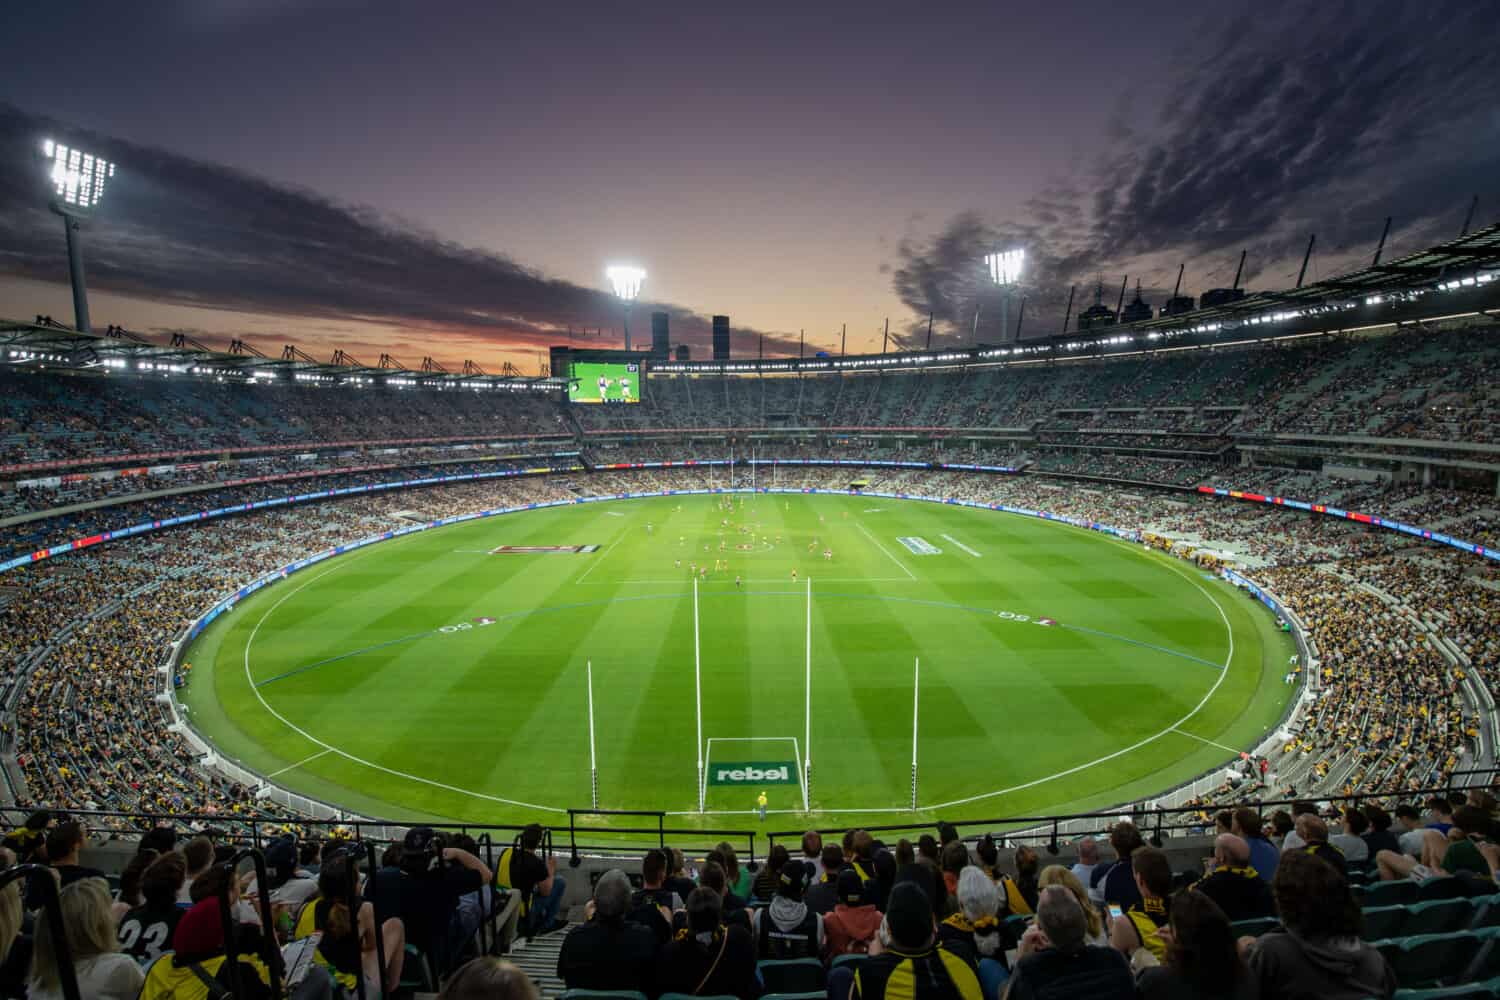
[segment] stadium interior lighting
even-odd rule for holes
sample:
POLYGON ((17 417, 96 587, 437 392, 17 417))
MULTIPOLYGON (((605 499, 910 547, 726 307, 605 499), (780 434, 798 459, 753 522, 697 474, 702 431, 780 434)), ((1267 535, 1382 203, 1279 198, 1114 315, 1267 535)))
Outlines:
POLYGON ((624 305, 624 338, 626 351, 631 350, 631 341, 629 327, 629 316, 631 303, 637 298, 646 275, 645 269, 631 265, 612 265, 606 268, 606 275, 610 282, 616 296, 620 298, 624 305))
POLYGON ((67 241, 70 275, 75 311, 75 328, 83 332, 90 330, 81 242, 82 223, 100 203, 108 180, 114 176, 115 164, 93 154, 47 139, 41 146, 52 190, 51 209, 63 218, 67 241))

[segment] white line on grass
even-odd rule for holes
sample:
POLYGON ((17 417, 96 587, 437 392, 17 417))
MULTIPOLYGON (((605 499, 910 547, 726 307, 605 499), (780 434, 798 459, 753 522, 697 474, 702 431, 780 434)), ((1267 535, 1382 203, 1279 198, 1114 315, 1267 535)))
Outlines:
POLYGON ((978 558, 982 558, 981 553, 969 547, 948 534, 942 534, 940 537, 950 542, 957 547, 974 557, 978 558))
POLYGON ((592 571, 601 563, 602 563, 612 550, 616 546, 623 540, 624 535, 623 533, 612 543, 592 562, 588 566, 575 582, 575 584, 579 584, 583 582, 592 571))
POLYGON ((267 780, 272 779, 288 771, 298 768, 331 752, 331 749, 324 749, 307 757, 302 760, 266 775, 267 780))
POLYGON ((281 723, 310 742, 348 760, 391 775, 445 790, 503 804, 564 814, 563 809, 495 796, 477 792, 403 772, 354 756, 315 737, 286 718, 269 705, 259 688, 252 681, 250 667, 250 652, 254 641, 265 620, 286 601, 319 579, 349 563, 341 563, 317 575, 284 595, 260 617, 246 641, 244 652, 244 670, 247 683, 264 709, 281 723))
MULTIPOLYGON (((681 582, 679 577, 671 578, 645 579, 618 581, 595 581, 584 583, 580 580, 574 583, 593 586, 651 585, 658 584, 673 584, 681 582)), ((912 582, 905 578, 874 578, 870 577, 848 578, 820 578, 821 582, 829 584, 880 583, 901 583, 912 582)), ((742 582, 748 584, 765 584, 788 583, 788 578, 774 578, 758 579, 746 578, 742 582)), ((787 593, 802 593, 798 590, 788 590, 787 593)))
POLYGON ((1126 747, 1091 761, 1017 786, 924 807, 929 811, 947 809, 1028 789, 1096 766, 1132 752, 1155 741, 1176 730, 1200 711, 1216 692, 1226 677, 1234 652, 1234 637, 1232 627, 1222 607, 1216 598, 1192 579, 1178 571, 1213 603, 1225 625, 1229 641, 1229 648, 1219 677, 1193 709, 1166 729, 1126 747))
POLYGON ((1201 742, 1232 753, 1237 754, 1243 752, 1238 748, 1233 747, 1207 739, 1174 726, 1173 731, 1201 742))
POLYGON ((875 538, 862 524, 856 525, 863 534, 883 553, 904 572, 909 579, 914 581, 917 579, 914 574, 875 538))

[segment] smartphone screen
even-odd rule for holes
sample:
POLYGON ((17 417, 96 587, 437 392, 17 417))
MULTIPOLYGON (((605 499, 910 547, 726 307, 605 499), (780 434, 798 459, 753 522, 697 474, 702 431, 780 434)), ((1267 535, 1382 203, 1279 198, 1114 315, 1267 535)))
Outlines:
POLYGON ((1110 903, 1107 908, 1109 915, 1112 920, 1121 918, 1123 915, 1123 909, 1117 904, 1110 903))

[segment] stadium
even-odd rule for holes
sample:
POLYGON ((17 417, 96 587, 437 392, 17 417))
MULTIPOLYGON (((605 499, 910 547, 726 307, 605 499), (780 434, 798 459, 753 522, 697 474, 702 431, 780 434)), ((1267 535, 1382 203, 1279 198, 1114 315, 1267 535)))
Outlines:
MULTIPOLYGON (((404 997, 600 1000, 1022 1000, 1029 997, 1500 997, 1500 225, 1465 220, 1411 252, 1386 254, 1390 217, 1369 261, 1309 274, 1316 236, 1283 282, 1273 270, 1197 292, 1120 287, 1075 311, 1080 263, 1025 226, 991 246, 938 237, 926 259, 904 239, 894 285, 926 295, 925 321, 835 348, 650 301, 649 336, 630 337, 647 271, 617 263, 582 298, 619 319, 624 342, 504 303, 487 314, 446 270, 434 283, 442 317, 515 323, 537 366, 441 362, 443 322, 398 324, 389 351, 423 350, 420 366, 319 337, 345 314, 275 306, 312 340, 148 328, 92 323, 83 242, 108 225, 112 194, 154 210, 171 157, 62 135, 28 138, 39 198, 64 223, 73 319, 0 320, 0 998, 404 997), (960 275, 965 308, 944 315, 942 266, 960 275)), ((195 245, 157 237, 132 216, 102 248, 103 306, 233 311, 287 289, 193 287, 195 245), (153 303, 132 273, 179 269, 153 303)), ((559 317, 575 315, 562 279, 422 233, 411 244, 518 297, 545 284, 559 317)), ((255 219, 276 254, 338 253, 329 231, 363 216, 279 187, 292 212, 337 220, 315 235, 255 219)), ((360 247, 367 326, 415 287, 376 242, 360 247)), ((1285 243, 1282 220, 1245 212, 1271 228, 1245 245, 1285 243)))

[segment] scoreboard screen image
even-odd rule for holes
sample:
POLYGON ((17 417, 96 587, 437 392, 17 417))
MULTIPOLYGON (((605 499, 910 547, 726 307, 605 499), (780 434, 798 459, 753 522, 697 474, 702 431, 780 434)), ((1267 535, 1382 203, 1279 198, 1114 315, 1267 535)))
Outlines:
POLYGON ((570 402, 577 403, 598 404, 639 403, 641 396, 642 384, 641 365, 632 363, 580 363, 572 364, 568 394, 570 402))

